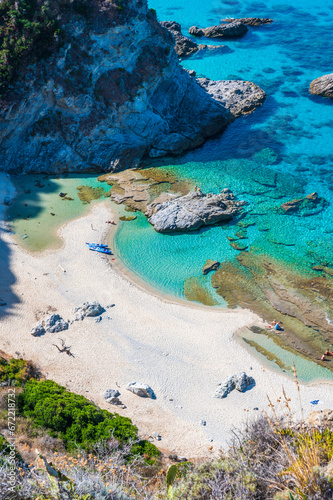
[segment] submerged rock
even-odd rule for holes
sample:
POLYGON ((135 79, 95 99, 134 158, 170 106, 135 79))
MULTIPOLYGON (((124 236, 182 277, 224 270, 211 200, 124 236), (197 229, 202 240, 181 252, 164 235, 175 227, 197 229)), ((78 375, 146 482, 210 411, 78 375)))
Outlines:
POLYGON ((198 80, 200 84, 214 99, 222 104, 231 113, 234 118, 238 117, 243 114, 248 114, 255 110, 258 106, 262 105, 266 98, 266 94, 262 89, 252 82, 240 80, 226 80, 214 81, 207 78, 200 78, 198 80))
POLYGON ((146 216, 157 232, 189 231, 197 229, 204 225, 210 225, 222 221, 228 221, 238 214, 241 208, 246 202, 242 201, 236 201, 234 196, 229 189, 223 189, 220 194, 209 194, 205 195, 200 191, 192 191, 184 196, 162 202, 154 202, 147 207, 146 216))
POLYGON ((146 398, 156 399, 154 392, 151 387, 147 384, 138 382, 132 382, 127 385, 126 389, 133 393, 133 394, 146 398))
POLYGON ((194 36, 200 36, 198 37, 204 36, 208 38, 232 38, 244 36, 247 33, 248 29, 246 25, 242 23, 238 22, 233 22, 231 23, 227 23, 209 27, 205 28, 199 29, 195 26, 194 26, 189 29, 189 33, 194 36))
POLYGON ((266 24, 269 24, 273 22, 273 19, 267 18, 263 18, 254 17, 250 18, 226 18, 221 20, 221 22, 231 23, 238 22, 248 26, 258 26, 266 24))
POLYGON ((217 270, 220 265, 220 262, 216 260, 212 260, 208 259, 202 269, 202 271, 203 275, 207 275, 209 272, 217 270))
POLYGON ((327 201, 323 197, 319 197, 317 193, 313 192, 303 198, 295 199, 291 201, 283 203, 280 207, 284 214, 288 214, 299 215, 304 216, 317 214, 321 211, 328 205, 327 201))
POLYGON ((65 321, 60 315, 56 314, 53 314, 45 320, 45 330, 48 332, 53 333, 57 333, 61 331, 67 330, 69 326, 68 322, 65 321))
POLYGON ((95 301, 96 302, 86 302, 79 306, 74 309, 74 313, 76 321, 77 320, 81 320, 85 317, 93 317, 98 316, 104 312, 103 308, 99 303, 95 301))
POLYGON ((312 94, 330 98, 333 98, 333 73, 332 73, 320 77, 312 81, 310 85, 310 93, 312 94))
POLYGON ((181 26, 179 23, 172 21, 166 21, 159 23, 163 26, 168 29, 173 36, 175 40, 175 51, 179 57, 185 57, 191 55, 199 50, 197 43, 185 36, 181 32, 181 26))

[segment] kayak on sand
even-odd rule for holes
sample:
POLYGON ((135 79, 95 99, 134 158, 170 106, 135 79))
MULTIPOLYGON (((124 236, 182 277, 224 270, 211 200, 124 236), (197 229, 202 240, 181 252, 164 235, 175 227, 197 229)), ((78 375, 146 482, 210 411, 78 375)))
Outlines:
POLYGON ((103 247, 99 246, 91 246, 91 245, 87 248, 89 248, 89 250, 98 252, 110 255, 112 254, 111 250, 108 248, 103 247))

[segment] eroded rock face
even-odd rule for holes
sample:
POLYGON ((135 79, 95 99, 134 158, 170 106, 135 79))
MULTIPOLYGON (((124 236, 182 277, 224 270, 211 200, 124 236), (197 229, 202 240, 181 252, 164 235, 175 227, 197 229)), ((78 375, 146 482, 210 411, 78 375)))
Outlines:
POLYGON ((81 320, 85 318, 83 317, 93 317, 101 315, 104 311, 104 308, 96 301, 94 302, 86 302, 79 306, 74 309, 74 313, 76 321, 77 320, 81 320))
POLYGON ((319 95, 325 97, 333 98, 333 73, 331 73, 318 78, 312 81, 310 85, 310 93, 312 94, 319 95))
POLYGON ((273 22, 273 19, 267 18, 262 18, 254 17, 252 18, 226 18, 221 20, 221 22, 228 23, 240 22, 241 23, 248 26, 260 26, 265 24, 269 24, 273 22))
POLYGON ((238 214, 245 201, 236 201, 234 196, 229 189, 223 189, 220 194, 209 194, 205 195, 200 191, 192 191, 184 196, 165 201, 161 203, 157 200, 148 206, 146 213, 148 220, 154 227, 157 232, 188 231, 197 229, 204 225, 210 225, 222 221, 228 221, 238 214))
POLYGON ((262 105, 266 98, 265 92, 255 84, 251 82, 239 80, 228 80, 214 81, 207 78, 200 78, 198 80, 200 84, 212 97, 223 105, 227 109, 228 109, 234 118, 238 117, 243 114, 248 114, 255 110, 258 106, 262 105))
POLYGON ((243 36, 247 33, 248 29, 246 25, 239 22, 234 22, 230 23, 227 23, 209 27, 200 29, 194 26, 189 29, 189 33, 194 36, 200 36, 198 37, 204 36, 208 38, 234 38, 243 36))
POLYGON ((192 40, 182 34, 181 29, 181 25, 173 21, 166 21, 159 23, 163 26, 169 30, 172 34, 175 40, 175 51, 179 57, 185 57, 191 55, 199 50, 198 45, 192 40))
POLYGON ((53 314, 47 318, 45 322, 45 330, 48 332, 53 333, 57 333, 68 329, 69 325, 68 324, 60 315, 56 314, 53 314))
POLYGON ((38 172, 57 173, 67 171, 113 171, 137 166, 144 155, 159 156, 179 153, 202 144, 206 138, 223 131, 228 123, 228 112, 208 95, 180 65, 174 50, 174 40, 170 33, 158 23, 156 17, 148 8, 146 1, 124 0, 122 11, 114 4, 92 0, 93 14, 87 18, 74 10, 68 19, 56 0, 53 4, 66 42, 46 60, 41 60, 33 67, 27 66, 14 85, 9 94, 2 98, 0 109, 0 169, 17 173, 38 172))

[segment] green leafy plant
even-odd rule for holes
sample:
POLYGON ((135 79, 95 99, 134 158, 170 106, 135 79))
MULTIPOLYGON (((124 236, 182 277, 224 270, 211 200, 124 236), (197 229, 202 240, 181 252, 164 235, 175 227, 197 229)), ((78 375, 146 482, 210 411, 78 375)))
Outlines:
POLYGON ((0 382, 10 382, 15 381, 15 385, 19 386, 23 384, 31 378, 37 377, 38 373, 36 369, 32 363, 28 361, 21 359, 17 359, 11 358, 8 362, 8 360, 0 356, 0 382))

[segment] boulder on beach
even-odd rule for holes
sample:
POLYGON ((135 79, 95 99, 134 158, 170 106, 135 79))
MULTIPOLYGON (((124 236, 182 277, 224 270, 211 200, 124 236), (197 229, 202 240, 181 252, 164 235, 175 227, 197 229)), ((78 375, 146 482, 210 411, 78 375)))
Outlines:
POLYGON ((207 275, 209 272, 217 270, 220 265, 220 262, 216 260, 212 260, 208 259, 202 269, 202 271, 203 275, 207 275))
POLYGON ((81 320, 85 318, 83 317, 93 317, 98 316, 104 312, 104 310, 102 306, 96 301, 94 302, 86 302, 79 306, 74 309, 74 313, 76 321, 77 320, 81 320))
POLYGON ((120 393, 118 390, 108 389, 107 389, 104 394, 104 397, 105 401, 111 404, 117 405, 121 404, 121 401, 119 399, 120 393))
POLYGON ((224 398, 234 389, 239 390, 237 391, 243 392, 249 387, 255 384, 254 378, 247 376, 245 372, 241 372, 236 375, 230 376, 223 380, 218 386, 213 397, 221 399, 224 398))
POLYGON ((40 336, 42 335, 46 332, 44 327, 42 323, 38 323, 35 327, 32 328, 30 333, 31 333, 32 336, 40 336))
POLYGON ((232 192, 228 189, 224 189, 218 194, 204 194, 200 191, 192 191, 186 195, 167 200, 161 203, 157 200, 147 207, 146 216, 157 232, 163 232, 186 231, 195 230, 205 225, 210 225, 222 221, 228 221, 238 214, 242 206, 247 203, 243 201, 236 201, 232 192))
POLYGON ((151 387, 147 384, 139 382, 131 382, 127 385, 126 389, 138 396, 146 398, 156 399, 154 392, 151 387))
POLYGON ((247 33, 248 29, 246 25, 240 22, 234 22, 230 23, 226 23, 218 25, 200 29, 194 26, 189 29, 189 33, 194 36, 204 36, 208 38, 232 38, 244 36, 247 33))
POLYGON ((312 81, 310 85, 310 93, 312 94, 330 98, 333 98, 333 73, 325 75, 324 75, 312 81))
POLYGON ((53 314, 47 318, 45 322, 45 330, 48 332, 53 333, 57 333, 68 329, 68 322, 65 321, 60 315, 56 314, 53 314))

